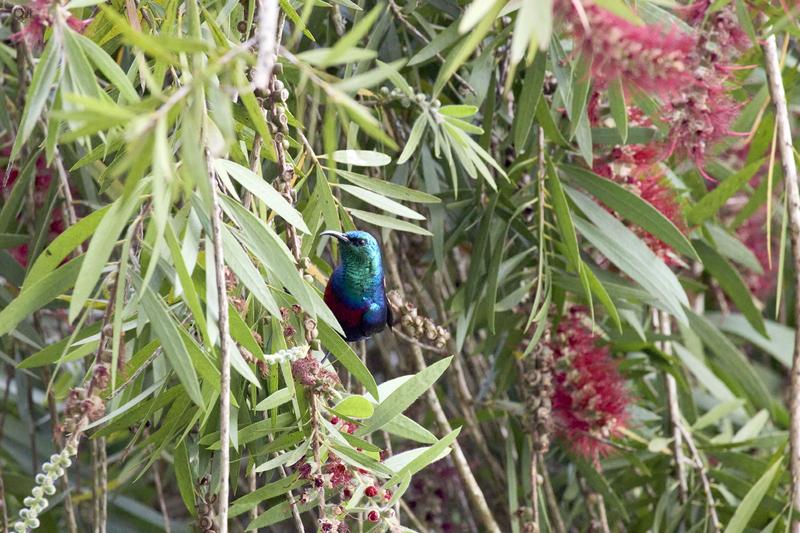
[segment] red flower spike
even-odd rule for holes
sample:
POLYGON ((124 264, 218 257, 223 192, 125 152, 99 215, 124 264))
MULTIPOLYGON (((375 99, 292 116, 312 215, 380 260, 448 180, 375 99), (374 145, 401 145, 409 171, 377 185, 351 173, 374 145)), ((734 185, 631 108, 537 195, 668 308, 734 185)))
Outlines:
POLYGON ((664 94, 680 89, 691 81, 691 69, 687 59, 696 44, 692 36, 678 30, 675 26, 669 27, 654 25, 636 25, 590 2, 583 2, 583 14, 568 0, 560 0, 555 10, 563 14, 572 27, 577 49, 581 49, 592 60, 591 71, 592 79, 601 87, 618 78, 631 82, 648 91, 664 94))
POLYGON ((607 347, 597 346, 594 334, 585 324, 587 316, 582 308, 574 307, 559 325, 550 342, 553 347, 561 347, 560 354, 553 350, 556 358, 555 379, 555 389, 552 401, 553 412, 558 433, 574 452, 594 461, 610 452, 611 448, 607 441, 620 434, 627 421, 626 409, 630 401, 623 379, 607 347))

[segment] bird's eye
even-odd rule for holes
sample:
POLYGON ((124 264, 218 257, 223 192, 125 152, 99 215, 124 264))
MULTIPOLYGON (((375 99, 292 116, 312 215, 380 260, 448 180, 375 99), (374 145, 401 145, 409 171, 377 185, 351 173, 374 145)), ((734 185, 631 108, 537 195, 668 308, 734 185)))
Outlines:
POLYGON ((357 240, 356 238, 355 244, 358 246, 362 246, 365 244, 365 240, 360 238, 358 238, 357 240))

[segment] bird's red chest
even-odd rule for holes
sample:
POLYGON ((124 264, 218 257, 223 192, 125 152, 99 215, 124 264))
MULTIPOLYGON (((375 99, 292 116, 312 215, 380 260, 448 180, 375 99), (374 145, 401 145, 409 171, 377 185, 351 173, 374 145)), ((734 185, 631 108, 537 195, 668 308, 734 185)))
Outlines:
POLYGON ((365 310, 351 307, 340 299, 334 290, 331 283, 327 284, 324 295, 324 300, 342 326, 349 327, 355 327, 359 325, 365 310))

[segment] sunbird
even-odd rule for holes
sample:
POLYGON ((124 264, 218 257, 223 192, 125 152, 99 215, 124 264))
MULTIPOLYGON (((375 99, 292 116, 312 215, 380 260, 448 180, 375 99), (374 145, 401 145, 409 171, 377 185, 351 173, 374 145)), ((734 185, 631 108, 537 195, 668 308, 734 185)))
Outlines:
POLYGON ((333 231, 323 231, 321 235, 335 237, 339 242, 340 264, 335 268, 327 283, 324 295, 324 300, 340 323, 345 333, 345 340, 349 342, 359 341, 383 330, 386 325, 393 326, 393 318, 386 299, 381 250, 377 241, 371 234, 363 231, 351 231, 344 233, 333 231))

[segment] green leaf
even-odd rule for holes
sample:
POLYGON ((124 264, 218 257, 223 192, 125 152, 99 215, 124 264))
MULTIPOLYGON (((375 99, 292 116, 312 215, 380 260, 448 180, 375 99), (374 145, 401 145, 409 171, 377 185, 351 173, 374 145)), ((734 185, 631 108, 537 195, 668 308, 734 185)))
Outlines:
POLYGON ((215 159, 214 164, 215 168, 229 175, 247 189, 270 209, 274 211, 287 222, 302 232, 307 234, 311 233, 299 212, 291 205, 269 184, 251 170, 232 161, 220 159, 215 159))
POLYGON ((41 115, 51 91, 51 87, 59 75, 63 52, 60 39, 54 35, 48 42, 36 66, 25 97, 25 107, 18 127, 10 157, 11 161, 16 159, 22 147, 28 139, 41 115))
POLYGON ((543 83, 546 71, 547 54, 543 52, 539 52, 530 66, 525 70, 522 88, 519 99, 518 108, 514 118, 513 129, 514 146, 520 152, 524 150, 528 142, 534 123, 531 119, 535 114, 543 89, 543 83))
POLYGON ((667 218, 657 209, 637 195, 610 180, 605 179, 588 170, 564 164, 561 168, 582 187, 609 207, 616 211, 626 219, 631 222, 638 225, 679 252, 693 259, 697 259, 698 255, 684 234, 667 218))
POLYGON ((435 35, 431 41, 414 55, 409 61, 408 66, 413 66, 424 62, 434 57, 440 52, 456 43, 460 37, 459 28, 460 21, 457 20, 451 24, 446 29, 435 35))
POLYGON ((142 307, 156 335, 160 341, 169 362, 189 396, 195 404, 204 409, 205 405, 191 358, 183 342, 179 329, 159 296, 146 286, 137 288, 141 296, 142 307))
POLYGON ((628 135, 628 112, 621 78, 619 76, 611 82, 608 93, 611 111, 617 130, 624 145, 627 141, 628 135))
POLYGON ((740 275, 718 252, 703 241, 698 239, 693 241, 695 248, 700 256, 705 267, 735 304, 737 308, 757 331, 766 337, 767 333, 762 315, 754 303, 752 295, 740 275))
POLYGON ((59 235, 41 252, 27 272, 25 283, 30 284, 36 283, 39 279, 51 272, 60 265, 62 261, 82 243, 92 235, 110 207, 106 206, 91 213, 78 221, 59 235))
POLYGON ((324 323, 319 323, 318 326, 320 340, 325 347, 330 350, 332 354, 365 388, 369 393, 376 397, 378 396, 378 389, 374 378, 361 360, 339 334, 324 323))
POLYGON ((724 229, 716 225, 708 224, 703 228, 708 232, 712 239, 716 249, 721 255, 758 274, 764 274, 762 266, 753 252, 738 239, 730 234, 724 229))
POLYGON ((244 495, 232 502, 229 512, 230 517, 237 516, 253 508, 265 500, 284 495, 288 492, 300 486, 305 482, 298 480, 298 474, 295 473, 287 477, 261 486, 257 489, 244 495))
MULTIPOLYGON (((480 20, 475 26, 447 56, 434 84, 433 94, 438 95, 451 76, 457 71, 474 51, 492 27, 497 16, 505 2, 501 0, 477 0, 472 4, 473 10, 481 10, 480 20), (481 6, 488 6, 485 12, 481 6)), ((466 31, 463 18, 458 28, 462 33, 466 31)))
POLYGON ((356 433, 357 436, 367 435, 381 428, 389 421, 409 407, 418 398, 430 388, 447 368, 452 360, 452 355, 437 362, 421 371, 407 380, 378 405, 374 413, 356 433))
POLYGON ((763 158, 753 162, 734 174, 721 181, 717 187, 703 197, 693 206, 687 211, 687 219, 690 224, 697 225, 716 214, 729 198, 745 185, 752 177, 763 165, 763 158))
POLYGON ((745 317, 737 313, 731 313, 725 314, 713 312, 707 312, 704 316, 724 331, 746 340, 772 356, 787 369, 791 369, 795 334, 793 329, 779 323, 768 320, 764 320, 768 338, 755 330, 745 317))
MULTIPOLYGON (((349 150, 342 150, 334 151, 331 155, 332 160, 342 164, 366 167, 379 167, 387 165, 391 163, 391 158, 387 155, 376 151, 347 149, 349 150)), ((323 155, 318 157, 324 158, 328 156, 323 155)))
POLYGON ((267 224, 245 209, 237 202, 227 197, 223 197, 223 206, 232 218, 236 220, 243 232, 237 234, 250 249, 259 261, 275 275, 282 285, 296 298, 298 303, 314 317, 318 317, 338 329, 338 323, 330 310, 315 291, 305 283, 300 274, 292 254, 286 245, 267 224))
MULTIPOLYGON (((351 30, 339 38, 328 53, 327 61, 336 60, 349 51, 352 47, 356 46, 367 33, 381 14, 387 8, 380 3, 362 17, 358 18, 351 30)), ((324 67, 328 63, 323 63, 324 67)))
POLYGON ((463 118, 472 116, 476 114, 478 110, 478 107, 471 105, 458 104, 460 105, 449 105, 443 106, 438 109, 439 114, 457 118, 463 118))
POLYGON ((354 184, 377 193, 388 197, 410 202, 423 203, 439 203, 442 201, 437 197, 427 193, 402 186, 388 181, 384 181, 348 171, 337 169, 335 171, 337 175, 354 184))
POLYGON ((759 409, 768 408, 775 417, 778 413, 778 409, 764 382, 743 353, 704 316, 696 314, 687 309, 689 324, 694 332, 699 336, 705 346, 715 355, 714 362, 715 373, 724 381, 733 392, 748 399, 752 407, 759 409))
POLYGON ((387 485, 391 485, 400 481, 406 475, 413 475, 419 471, 426 467, 439 457, 455 440, 459 435, 462 428, 459 427, 451 432, 421 453, 400 469, 396 471, 395 475, 386 482, 387 485))
POLYGON ((736 509, 733 516, 725 529, 725 533, 740 533, 744 531, 753 515, 759 508, 763 499, 767 494, 776 476, 783 466, 783 457, 781 452, 773 459, 773 463, 770 467, 751 488, 736 509))
POLYGON ((432 236, 432 233, 421 227, 411 223, 391 217, 355 209, 348 209, 348 212, 354 217, 374 225, 391 229, 413 233, 425 236, 432 236))
POLYGON ((88 247, 81 271, 76 282, 69 308, 69 322, 74 321, 84 305, 90 294, 94 289, 100 276, 108 261, 120 235, 130 217, 139 204, 138 190, 142 187, 137 187, 116 200, 105 213, 88 247))
POLYGON ((363 188, 345 184, 342 184, 337 186, 346 191, 357 198, 378 208, 398 216, 409 218, 416 220, 425 220, 424 216, 409 208, 395 201, 363 188))
POLYGON ((46 275, 36 283, 26 287, 4 308, 0 312, 0 336, 6 335, 15 329, 19 323, 69 289, 75 282, 84 260, 84 256, 80 256, 46 275))
POLYGON ((372 416, 374 412, 374 408, 371 402, 361 396, 348 396, 338 403, 333 409, 338 414, 349 418, 362 419, 368 418, 372 416))
POLYGON ((77 32, 73 32, 77 41, 86 55, 100 72, 102 72, 114 88, 116 88, 123 97, 130 102, 135 102, 139 101, 139 96, 129 79, 115 61, 99 46, 92 40, 77 32))
POLYGON ((400 165, 406 162, 414 154, 425 131, 427 125, 428 119, 424 111, 415 121, 403 150, 397 160, 397 164, 400 165))
POLYGON ((291 401, 293 395, 291 390, 287 387, 285 387, 273 393, 256 405, 255 410, 258 411, 266 411, 272 409, 290 401, 291 401))
POLYGON ((683 307, 688 305, 688 299, 682 286, 672 271, 634 234, 619 221, 585 195, 574 189, 567 188, 567 192, 574 202, 595 224, 591 224, 580 218, 573 219, 577 229, 604 255, 660 302, 672 314, 684 324, 688 321, 683 307))
POLYGON ((194 516, 196 516, 196 503, 194 491, 194 483, 187 449, 186 442, 182 441, 175 449, 173 461, 175 471, 175 475, 181 497, 187 510, 194 516))

